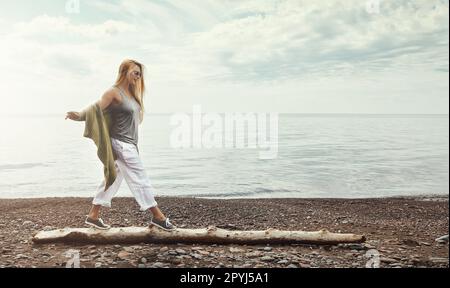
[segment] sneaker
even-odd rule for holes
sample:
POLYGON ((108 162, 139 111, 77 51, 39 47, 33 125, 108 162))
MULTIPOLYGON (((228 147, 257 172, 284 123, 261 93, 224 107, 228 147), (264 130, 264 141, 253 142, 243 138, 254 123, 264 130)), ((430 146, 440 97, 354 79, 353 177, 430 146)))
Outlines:
POLYGON ((164 220, 158 220, 154 218, 153 217, 149 225, 154 225, 166 231, 172 231, 176 230, 176 226, 172 224, 169 220, 169 218, 167 218, 164 220))
POLYGON ((85 222, 85 224, 89 225, 97 229, 103 230, 107 230, 111 228, 111 226, 106 224, 105 224, 101 218, 99 218, 96 220, 93 219, 88 216, 87 215, 85 222))

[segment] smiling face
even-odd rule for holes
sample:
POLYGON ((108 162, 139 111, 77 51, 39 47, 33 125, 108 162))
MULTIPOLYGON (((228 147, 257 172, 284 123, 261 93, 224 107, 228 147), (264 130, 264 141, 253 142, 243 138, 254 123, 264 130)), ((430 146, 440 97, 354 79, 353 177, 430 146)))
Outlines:
POLYGON ((137 85, 139 82, 142 76, 142 72, 139 66, 138 65, 134 65, 129 69, 127 77, 130 84, 135 85, 137 85))

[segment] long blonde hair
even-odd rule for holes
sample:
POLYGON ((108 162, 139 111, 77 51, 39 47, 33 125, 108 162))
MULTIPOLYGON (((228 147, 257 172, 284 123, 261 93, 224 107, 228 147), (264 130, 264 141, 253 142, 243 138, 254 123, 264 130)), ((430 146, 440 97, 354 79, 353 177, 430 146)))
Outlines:
POLYGON ((144 65, 134 60, 126 59, 120 64, 119 71, 117 79, 115 83, 115 87, 119 85, 126 80, 129 70, 135 65, 139 67, 141 71, 141 76, 137 85, 130 85, 128 88, 132 95, 141 107, 141 121, 143 120, 144 110, 145 112, 144 105, 145 82, 144 79, 144 65))

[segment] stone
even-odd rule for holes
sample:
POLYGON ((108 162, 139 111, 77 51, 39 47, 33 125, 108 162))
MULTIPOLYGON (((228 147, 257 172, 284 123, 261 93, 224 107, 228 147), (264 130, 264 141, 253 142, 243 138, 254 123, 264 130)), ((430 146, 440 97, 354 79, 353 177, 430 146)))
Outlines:
POLYGON ((404 244, 408 246, 420 246, 419 242, 416 241, 411 239, 405 239, 401 242, 404 244))
POLYGON ((22 225, 23 226, 27 228, 31 228, 34 227, 34 223, 31 221, 24 221, 22 225))
POLYGON ((376 249, 376 246, 369 244, 366 243, 362 245, 364 245, 364 246, 367 250, 372 249, 376 249))
POLYGON ((160 262, 156 262, 152 264, 151 267, 156 268, 162 268, 166 265, 165 264, 160 262))
POLYGON ((230 252, 235 253, 240 253, 245 252, 245 250, 240 248, 234 247, 230 247, 229 250, 230 252))
POLYGON ((386 263, 397 263, 397 260, 395 259, 390 258, 386 257, 381 257, 380 261, 386 263))
POLYGON ((299 263, 300 267, 303 268, 311 268, 311 265, 307 263, 299 263))
POLYGON ((135 250, 131 247, 124 247, 123 250, 129 253, 135 252, 133 251, 135 250))
POLYGON ((436 257, 430 257, 429 260, 430 261, 436 264, 447 264, 449 263, 449 259, 448 258, 436 257))
POLYGON ((449 235, 446 235, 439 237, 435 239, 436 242, 446 244, 444 243, 449 243, 449 235))
POLYGON ((246 257, 251 257, 249 258, 258 257, 262 255, 262 252, 256 251, 252 252, 250 252, 245 254, 246 257))
POLYGON ((309 263, 307 264, 311 263, 311 260, 306 258, 302 258, 296 257, 296 260, 303 263, 309 263))
POLYGON ((177 257, 173 259, 170 261, 171 263, 176 265, 182 263, 183 263, 182 258, 177 258, 179 257, 183 257, 181 256, 177 256, 177 257))
POLYGON ((191 253, 190 256, 198 260, 202 259, 203 257, 203 256, 197 253, 191 253))
POLYGON ((291 264, 286 267, 288 268, 298 268, 298 266, 294 264, 291 264))
POLYGON ((122 252, 119 252, 117 256, 119 256, 117 257, 123 260, 128 259, 131 254, 125 251, 120 251, 122 252))
POLYGON ((19 254, 15 256, 15 259, 30 259, 33 258, 27 255, 21 254, 19 254))
POLYGON ((352 250, 356 250, 360 251, 361 250, 365 250, 367 249, 366 245, 362 244, 351 244, 347 246, 349 247, 348 248, 352 250))
POLYGON ((179 254, 187 254, 187 252, 185 250, 178 248, 174 251, 179 254))
POLYGON ((261 261, 270 262, 274 260, 275 259, 270 256, 264 256, 260 258, 261 261))

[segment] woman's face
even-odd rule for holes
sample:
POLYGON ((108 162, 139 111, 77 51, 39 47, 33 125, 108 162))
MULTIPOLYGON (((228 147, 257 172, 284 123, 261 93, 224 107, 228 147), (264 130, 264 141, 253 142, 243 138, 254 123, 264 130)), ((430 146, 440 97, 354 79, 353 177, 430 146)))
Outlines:
POLYGON ((128 78, 129 82, 133 85, 136 85, 139 81, 141 79, 142 75, 141 69, 136 65, 135 65, 129 70, 128 74, 128 78))

